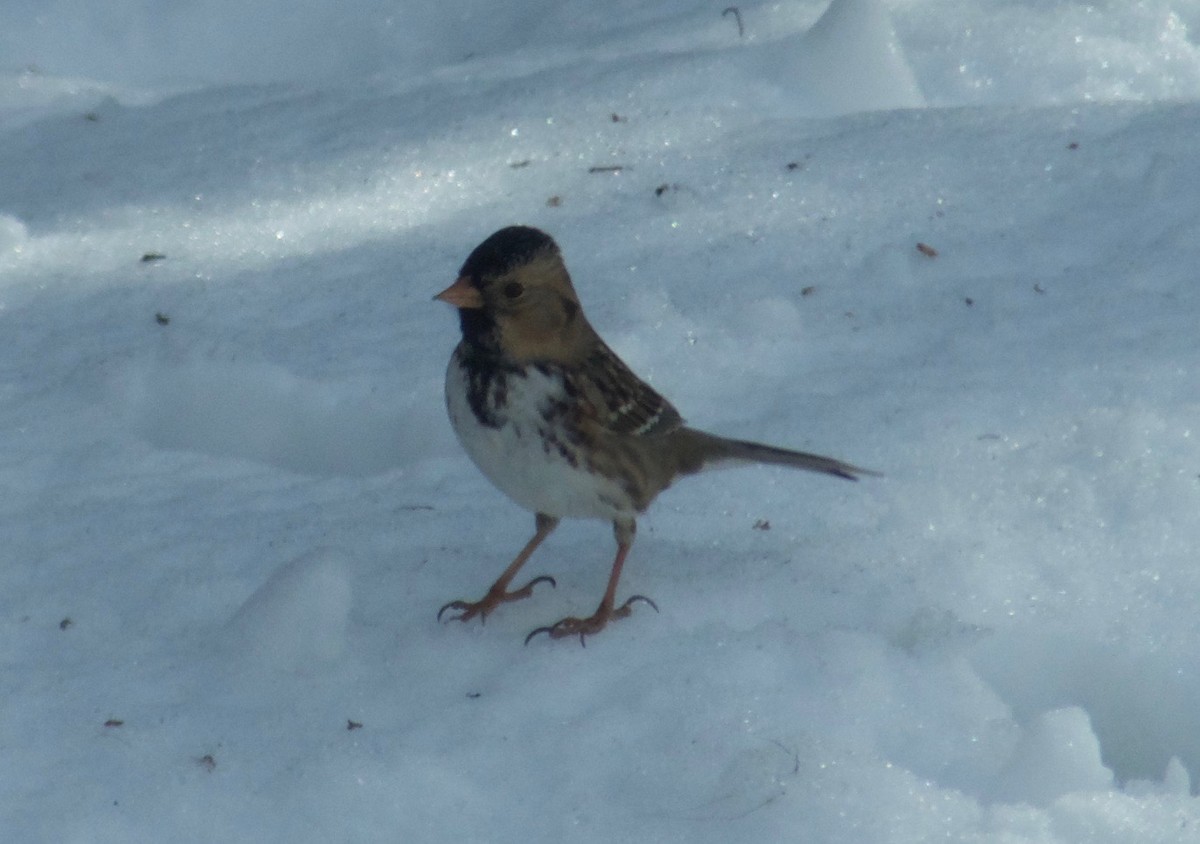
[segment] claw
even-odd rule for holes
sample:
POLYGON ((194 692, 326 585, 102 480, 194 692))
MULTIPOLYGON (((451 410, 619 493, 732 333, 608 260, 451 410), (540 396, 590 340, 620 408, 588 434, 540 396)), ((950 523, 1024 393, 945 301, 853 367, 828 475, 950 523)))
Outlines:
POLYGON ((543 633, 552 636, 553 632, 553 626, 544 626, 535 629, 528 634, 523 643, 527 646, 532 639, 539 634, 543 633))
POLYGON ((495 586, 481 600, 474 602, 455 600, 443 605, 437 614, 437 620, 442 622, 442 616, 449 610, 462 611, 460 616, 448 618, 447 621, 454 620, 467 621, 478 615, 483 622, 489 613, 502 603, 523 599, 531 595, 535 585, 545 582, 556 588, 554 577, 543 575, 534 578, 522 587, 512 591, 497 590, 495 586))
MULTIPOLYGON (((561 637, 555 632, 569 622, 576 621, 576 619, 562 619, 554 624, 537 628, 530 632, 524 640, 526 647, 534 637, 539 634, 544 633, 553 638, 559 638, 561 637)), ((579 632, 580 643, 582 647, 586 647, 585 636, 585 632, 579 632)), ((560 635, 563 636, 568 635, 564 633, 560 635)))
POLYGON ((630 605, 638 601, 644 602, 654 609, 656 613, 660 612, 655 602, 647 596, 636 594, 626 600, 617 611, 622 613, 622 617, 629 612, 630 605))
POLYGON ((444 613, 448 610, 469 610, 471 605, 462 600, 454 600, 442 606, 437 613, 437 620, 440 622, 444 613))
POLYGON ((610 609, 605 601, 594 615, 586 618, 566 617, 550 625, 537 628, 530 632, 525 639, 525 646, 537 635, 544 633, 554 640, 578 633, 581 646, 586 647, 586 636, 598 633, 612 620, 628 617, 631 613, 631 605, 639 601, 647 604, 659 613, 657 605, 653 600, 643 595, 633 595, 619 607, 610 609))

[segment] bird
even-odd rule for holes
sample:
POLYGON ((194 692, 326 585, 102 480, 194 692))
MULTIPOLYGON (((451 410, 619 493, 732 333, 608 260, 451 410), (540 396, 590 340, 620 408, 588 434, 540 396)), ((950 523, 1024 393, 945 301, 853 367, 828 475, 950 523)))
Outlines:
POLYGON ((450 422, 464 450, 491 483, 535 517, 535 532, 480 600, 453 600, 440 608, 437 619, 483 620, 500 605, 529 597, 538 584, 556 585, 553 578, 542 574, 516 589, 511 586, 521 568, 564 518, 597 518, 611 522, 617 547, 602 600, 592 616, 568 617, 531 631, 525 642, 543 633, 554 639, 578 635, 581 643, 616 620, 630 616, 632 606, 640 602, 659 609, 652 599, 636 594, 617 604, 618 582, 635 537, 637 519, 675 479, 722 465, 764 463, 803 469, 849 480, 877 473, 828 457, 715 435, 687 426, 676 408, 637 375, 607 345, 586 318, 557 242, 547 233, 529 226, 509 226, 496 231, 470 253, 452 284, 433 298, 456 307, 462 334, 446 369, 445 398, 450 422))

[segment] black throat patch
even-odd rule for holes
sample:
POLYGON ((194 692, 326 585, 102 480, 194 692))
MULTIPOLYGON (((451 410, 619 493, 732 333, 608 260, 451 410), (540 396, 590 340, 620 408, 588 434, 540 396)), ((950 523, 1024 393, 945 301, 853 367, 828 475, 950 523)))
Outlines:
POLYGON ((492 428, 500 428, 504 421, 504 415, 508 402, 508 388, 511 379, 522 375, 521 369, 490 349, 470 343, 464 329, 464 340, 457 352, 458 363, 465 377, 469 407, 480 424, 492 428))

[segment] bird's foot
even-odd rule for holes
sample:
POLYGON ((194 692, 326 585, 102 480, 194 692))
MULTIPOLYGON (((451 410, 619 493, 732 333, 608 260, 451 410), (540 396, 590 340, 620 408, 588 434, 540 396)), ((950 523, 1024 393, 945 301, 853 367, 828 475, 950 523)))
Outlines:
POLYGON ((555 588, 556 582, 551 576, 537 576, 519 589, 508 591, 500 584, 495 584, 481 600, 473 602, 461 600, 452 601, 442 606, 437 615, 437 619, 441 621, 444 614, 450 611, 460 611, 459 616, 449 615, 446 620, 467 621, 477 616, 482 620, 500 604, 528 598, 532 593, 535 585, 545 582, 555 588))
POLYGON ((649 605, 658 613, 658 608, 655 602, 646 596, 633 595, 618 607, 613 607, 611 602, 603 601, 594 615, 584 618, 566 617, 551 625, 535 629, 526 637, 525 644, 539 634, 544 633, 555 639, 578 635, 580 640, 580 644, 585 646, 585 637, 600 632, 611 621, 629 616, 631 612, 631 604, 640 601, 649 605))

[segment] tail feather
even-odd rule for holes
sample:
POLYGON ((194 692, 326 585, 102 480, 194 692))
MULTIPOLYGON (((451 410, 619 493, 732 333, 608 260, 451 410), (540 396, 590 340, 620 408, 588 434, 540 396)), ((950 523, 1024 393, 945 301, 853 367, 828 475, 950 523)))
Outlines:
POLYGON ((680 468, 680 472, 689 473, 715 467, 721 463, 736 462, 751 462, 786 466, 831 475, 853 481, 862 476, 880 476, 878 472, 866 469, 829 457, 752 442, 724 438, 693 429, 685 428, 678 432, 687 438, 691 447, 684 450, 689 454, 689 458, 680 468))

